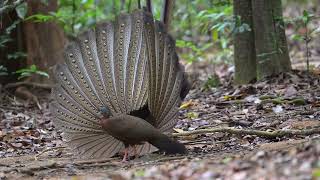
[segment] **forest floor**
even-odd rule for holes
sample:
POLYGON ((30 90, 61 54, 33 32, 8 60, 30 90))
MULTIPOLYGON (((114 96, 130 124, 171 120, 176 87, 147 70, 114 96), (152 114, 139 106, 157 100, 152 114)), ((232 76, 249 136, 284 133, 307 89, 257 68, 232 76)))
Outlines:
MULTIPOLYGON (((242 86, 232 86, 230 75, 223 78, 222 83, 218 88, 210 88, 205 91, 201 88, 192 89, 181 107, 179 120, 175 130, 178 136, 179 141, 185 144, 190 152, 184 156, 166 156, 158 154, 146 155, 125 163, 120 162, 122 157, 115 157, 110 159, 82 160, 73 155, 62 141, 60 134, 52 125, 52 118, 48 108, 50 103, 49 92, 36 88, 31 92, 38 92, 38 106, 28 101, 22 101, 7 92, 2 92, 0 107, 0 179, 44 179, 103 179, 107 178, 118 179, 139 179, 143 178, 154 179, 276 179, 320 179, 320 84, 319 71, 314 71, 309 74, 299 71, 290 73, 268 78, 254 84, 242 86), (197 132, 199 133, 181 136, 185 132, 197 132), (224 130, 229 128, 240 130, 236 132, 224 130), (281 129, 281 133, 275 134, 270 133, 281 129), (210 132, 198 132, 204 129, 210 132), (283 130, 286 134, 281 134, 283 130)), ((202 87, 195 82, 194 87, 202 87)))

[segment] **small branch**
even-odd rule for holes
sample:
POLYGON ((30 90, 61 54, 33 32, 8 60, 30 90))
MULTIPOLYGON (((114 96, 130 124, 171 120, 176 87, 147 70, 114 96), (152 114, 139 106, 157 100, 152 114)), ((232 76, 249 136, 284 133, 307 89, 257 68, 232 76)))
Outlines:
POLYGON ((59 149, 64 149, 67 147, 61 146, 57 147, 53 147, 48 149, 46 149, 36 155, 35 156, 35 160, 39 159, 38 158, 38 157, 47 152, 53 151, 59 149))
POLYGON ((221 127, 223 128, 218 128, 202 129, 191 131, 176 133, 174 133, 170 136, 174 137, 185 136, 200 134, 203 134, 219 132, 234 134, 241 135, 256 135, 260 137, 271 138, 300 135, 306 136, 314 134, 320 133, 320 128, 307 129, 301 130, 285 130, 265 131, 256 130, 244 129, 238 129, 231 127, 221 127))
POLYGON ((163 162, 175 160, 180 160, 186 158, 186 156, 176 156, 172 157, 166 157, 159 159, 155 160, 155 162, 163 162))

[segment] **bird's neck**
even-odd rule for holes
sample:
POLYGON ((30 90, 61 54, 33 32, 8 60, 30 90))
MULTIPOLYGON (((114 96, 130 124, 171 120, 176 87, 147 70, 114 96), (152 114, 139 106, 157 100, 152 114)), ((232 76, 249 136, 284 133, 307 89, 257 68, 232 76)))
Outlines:
POLYGON ((100 120, 100 124, 102 127, 102 128, 106 130, 110 128, 111 124, 111 122, 109 118, 101 118, 100 120))

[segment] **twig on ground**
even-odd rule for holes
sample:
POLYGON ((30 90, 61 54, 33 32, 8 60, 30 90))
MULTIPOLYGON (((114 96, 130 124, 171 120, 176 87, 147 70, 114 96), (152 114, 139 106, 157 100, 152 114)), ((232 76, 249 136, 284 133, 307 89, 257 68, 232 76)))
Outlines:
POLYGON ((8 173, 14 171, 15 171, 31 175, 34 175, 34 173, 40 171, 49 169, 53 169, 64 168, 69 165, 82 166, 84 165, 89 166, 95 166, 99 167, 108 165, 111 166, 115 166, 119 165, 116 163, 112 163, 111 160, 117 159, 115 158, 107 158, 105 159, 98 159, 74 161, 69 161, 59 162, 53 161, 43 165, 37 165, 19 168, 18 167, 10 168, 3 170, 3 172, 8 173), (108 164, 104 164, 107 162, 108 162, 108 164))
POLYGON ((212 141, 207 140, 203 140, 193 141, 183 142, 184 145, 198 145, 202 144, 206 145, 211 144, 216 144, 214 145, 218 144, 222 144, 227 143, 234 141, 232 138, 231 140, 219 141, 214 141, 210 140, 212 141))
POLYGON ((307 129, 299 130, 285 130, 265 131, 258 130, 244 129, 239 129, 231 127, 222 127, 220 128, 201 129, 197 130, 184 132, 177 133, 173 133, 171 136, 173 137, 186 136, 198 134, 203 134, 219 132, 234 134, 241 135, 256 135, 262 137, 268 138, 272 138, 288 136, 303 135, 305 136, 320 133, 320 128, 307 129))
POLYGON ((36 155, 35 156, 35 160, 39 159, 38 158, 38 157, 47 152, 59 149, 64 149, 67 147, 61 146, 59 147, 54 147, 46 149, 36 155))
POLYGON ((175 160, 185 159, 187 157, 185 156, 176 156, 172 157, 166 157, 155 160, 155 162, 164 162, 168 161, 175 160))

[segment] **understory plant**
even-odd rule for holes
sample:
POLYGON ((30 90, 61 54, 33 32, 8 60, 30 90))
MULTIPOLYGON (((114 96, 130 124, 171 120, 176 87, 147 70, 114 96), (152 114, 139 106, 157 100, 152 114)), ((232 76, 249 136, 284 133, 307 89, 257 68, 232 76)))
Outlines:
MULTIPOLYGON (((28 9, 28 5, 26 1, 22 0, 12 1, 1 1, 0 4, 1 5, 0 12, 0 25, 2 21, 2 18, 10 12, 15 11, 16 14, 18 18, 9 25, 3 29, 2 30, 0 36, 0 48, 4 51, 6 50, 7 46, 7 44, 13 41, 12 37, 12 32, 16 29, 19 24, 23 22, 26 18, 27 13, 28 9)), ((15 72, 9 72, 7 68, 4 64, 0 64, 0 76, 7 76, 9 75, 18 74, 18 79, 22 79, 22 78, 30 76, 34 74, 38 74, 39 75, 48 77, 47 73, 38 69, 36 65, 32 65, 29 67, 22 68, 18 70, 15 72)), ((27 55, 25 52, 17 51, 14 52, 6 55, 6 59, 2 59, 3 63, 5 62, 3 61, 19 61, 25 59, 27 55)))

